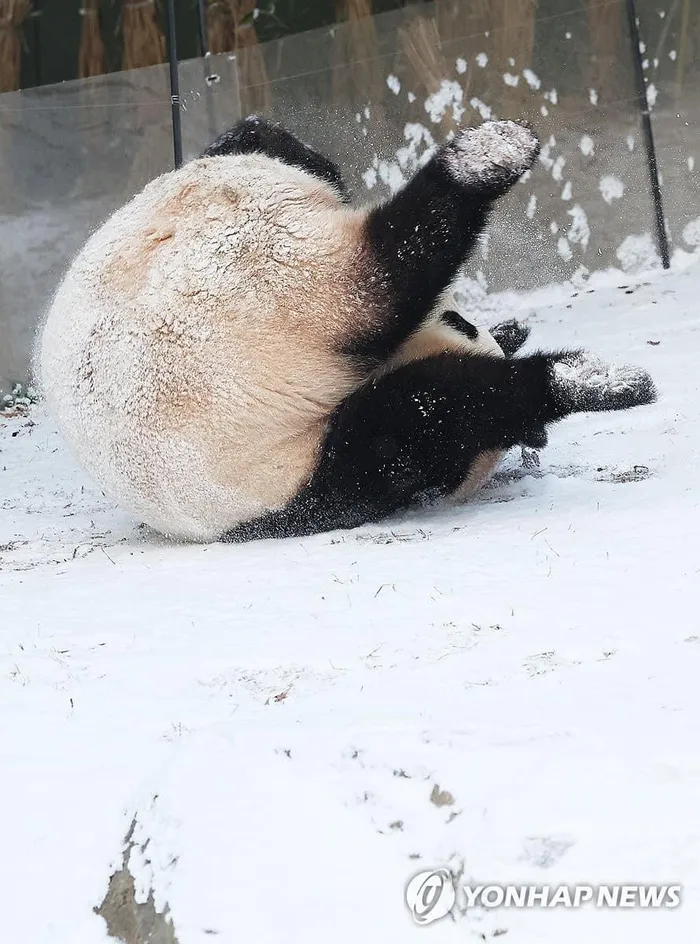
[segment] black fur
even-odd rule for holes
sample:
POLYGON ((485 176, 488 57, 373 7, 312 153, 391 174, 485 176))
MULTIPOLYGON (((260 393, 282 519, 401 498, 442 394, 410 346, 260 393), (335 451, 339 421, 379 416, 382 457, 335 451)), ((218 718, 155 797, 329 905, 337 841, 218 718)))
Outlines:
POLYGON ((334 185, 344 203, 349 200, 348 192, 339 168, 336 164, 299 140, 289 131, 258 116, 249 116, 224 133, 203 152, 202 157, 223 156, 238 154, 260 153, 301 169, 316 177, 334 185))
POLYGON ((455 491, 464 480, 475 459, 486 450, 505 450, 517 445, 541 448, 547 443, 547 426, 576 411, 622 409, 652 401, 656 395, 649 376, 641 372, 624 393, 560 382, 553 369, 557 362, 566 363, 578 355, 564 352, 508 359, 479 355, 446 353, 410 363, 361 387, 344 401, 331 420, 317 469, 309 484, 283 509, 236 527, 221 540, 232 541, 311 534, 380 520, 422 502, 435 501, 455 491))
MULTIPOLYGON (((230 530, 221 540, 232 542, 257 538, 298 536, 374 522, 417 504, 436 501, 459 488, 479 454, 520 445, 541 448, 547 442, 547 426, 576 411, 623 409, 654 400, 654 385, 644 372, 632 372, 609 383, 603 371, 581 369, 579 353, 537 354, 517 359, 512 356, 524 343, 530 331, 514 322, 505 322, 492 331, 507 358, 449 352, 410 363, 372 380, 347 397, 331 417, 316 469, 310 481, 287 506, 230 530)), ((477 134, 476 139, 459 138, 439 150, 397 196, 368 214, 362 258, 358 260, 358 286, 378 311, 375 326, 342 352, 372 364, 380 364, 423 323, 468 256, 484 226, 493 202, 510 188, 536 157, 536 148, 502 124, 484 136, 470 128, 461 135, 477 134), (505 150, 496 144, 490 164, 488 152, 494 135, 511 136, 505 150), (471 146, 458 149, 457 140, 471 146)), ((206 150, 205 156, 260 152, 298 167, 334 185, 345 200, 348 196, 337 166, 280 127, 253 116, 239 123, 206 150)), ((446 312, 442 320, 473 339, 477 330, 454 312, 446 312)))
POLYGON ((370 290, 384 296, 386 315, 367 333, 353 339, 346 352, 370 363, 380 364, 424 321, 441 294, 456 276, 486 224, 491 202, 478 194, 464 193, 450 173, 434 156, 391 201, 371 211, 366 224, 367 260, 367 277, 375 281, 370 290))
MULTIPOLYGON (((494 201, 509 189, 536 159, 537 149, 517 172, 509 165, 496 163, 476 181, 455 173, 454 164, 457 144, 450 142, 437 151, 431 158, 392 199, 370 211, 365 229, 367 256, 358 277, 366 282, 371 297, 383 296, 383 315, 370 330, 355 339, 345 348, 345 352, 369 364, 380 364, 423 322, 443 292, 455 278, 468 257, 485 226, 494 201)), ((474 133, 475 129, 467 129, 462 135, 474 133)))
POLYGON ((444 323, 458 332, 464 335, 471 340, 475 340, 479 334, 478 328, 464 318, 458 312, 451 310, 443 312, 440 316, 440 320, 444 323))
POLYGON ((524 345, 530 334, 530 328, 515 319, 511 319, 500 323, 490 329, 490 333, 499 345, 506 356, 511 357, 524 345))

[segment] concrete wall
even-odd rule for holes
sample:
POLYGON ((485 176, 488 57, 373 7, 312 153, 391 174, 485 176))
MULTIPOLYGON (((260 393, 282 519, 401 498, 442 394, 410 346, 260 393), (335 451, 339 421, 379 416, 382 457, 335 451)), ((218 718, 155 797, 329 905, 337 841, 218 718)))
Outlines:
MULTIPOLYGON (((194 156, 213 137, 249 111, 263 110, 342 163, 357 200, 373 200, 388 195, 455 127, 480 121, 484 115, 529 118, 546 145, 537 171, 503 202, 492 222, 489 238, 469 264, 464 285, 474 295, 508 288, 525 289, 615 266, 632 268, 658 263, 653 237, 653 210, 636 93, 624 2, 569 4, 544 0, 536 7, 493 0, 488 6, 457 0, 441 0, 363 22, 295 36, 259 47, 268 81, 260 86, 255 56, 222 56, 180 63, 185 157, 194 156)), ((168 70, 161 66, 0 96, 0 388, 28 376, 29 353, 36 328, 66 265, 94 227, 149 180, 172 166, 168 70)), ((670 237, 674 247, 689 250, 700 245, 700 9, 689 0, 661 1, 638 0, 670 237)))

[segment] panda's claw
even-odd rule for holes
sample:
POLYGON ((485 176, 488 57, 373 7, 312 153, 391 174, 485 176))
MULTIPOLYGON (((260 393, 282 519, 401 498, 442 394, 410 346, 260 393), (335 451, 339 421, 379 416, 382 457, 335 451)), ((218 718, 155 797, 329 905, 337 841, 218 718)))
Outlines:
POLYGON ((465 129, 444 148, 444 159, 448 170, 461 185, 470 189, 476 189, 497 196, 507 191, 535 162, 539 153, 540 145, 537 137, 528 124, 507 120, 503 121, 488 121, 478 126, 465 129))

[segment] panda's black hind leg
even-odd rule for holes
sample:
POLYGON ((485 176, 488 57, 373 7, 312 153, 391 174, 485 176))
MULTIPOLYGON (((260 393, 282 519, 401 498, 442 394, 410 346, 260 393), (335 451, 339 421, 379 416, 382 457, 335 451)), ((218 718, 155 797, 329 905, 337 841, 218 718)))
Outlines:
POLYGON ((446 353, 412 362, 367 383, 344 400, 332 418, 317 469, 308 485, 284 508, 233 529, 221 540, 238 541, 270 537, 291 537, 353 527, 380 520, 421 503, 435 501, 454 492, 465 479, 474 461, 484 452, 526 445, 541 448, 546 442, 548 425, 574 412, 623 409, 651 402, 656 396, 650 376, 640 369, 610 367, 580 352, 564 352, 509 359, 453 353, 446 353))
POLYGON ((316 177, 334 186, 343 201, 349 201, 348 192, 339 168, 334 162, 302 142, 294 135, 279 124, 270 122, 258 116, 253 115, 239 121, 235 126, 218 137, 203 153, 202 157, 224 156, 259 153, 299 168, 316 177))

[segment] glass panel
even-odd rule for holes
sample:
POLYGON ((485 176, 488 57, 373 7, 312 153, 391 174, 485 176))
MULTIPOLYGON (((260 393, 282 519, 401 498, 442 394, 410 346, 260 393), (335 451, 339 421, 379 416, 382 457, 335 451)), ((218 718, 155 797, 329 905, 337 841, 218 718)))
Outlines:
POLYGON ((539 0, 442 0, 245 49, 238 62, 232 57, 212 57, 208 63, 216 77, 212 86, 203 83, 201 66, 189 62, 182 65, 183 90, 193 103, 185 115, 187 150, 195 154, 213 134, 229 127, 240 115, 259 109, 283 122, 309 142, 341 162, 357 200, 372 200, 385 196, 402 183, 430 150, 462 125, 476 123, 488 116, 526 118, 534 124, 544 144, 542 157, 532 176, 499 205, 481 250, 468 266, 472 295, 500 289, 526 289, 598 269, 658 262, 653 237, 653 212, 630 49, 624 0, 539 0), (241 89, 233 88, 237 72, 241 89))
MULTIPOLYGON (((630 268, 658 261, 653 238, 653 212, 623 0, 442 0, 241 49, 238 56, 222 55, 180 63, 184 154, 189 159, 242 115, 258 110, 275 118, 341 163, 357 201, 374 201, 394 191, 439 143, 461 126, 479 122, 486 116, 529 118, 544 143, 541 160, 531 177, 498 205, 486 240, 469 264, 464 289, 475 300, 489 291, 530 288, 612 266, 630 268)), ((0 382, 24 377, 33 330, 67 262, 97 223, 156 174, 173 166, 167 66, 156 67, 0 96, 0 316, 4 333, 0 353, 0 382)), ((674 188, 667 207, 685 225, 692 215, 683 204, 684 171, 677 186, 667 151, 662 147, 666 185, 674 188)), ((687 40, 680 89, 688 94, 697 64, 696 48, 687 40)), ((688 130, 683 158, 688 169, 693 133, 688 130)), ((685 0, 675 0, 675 21, 683 22, 685 0)))
POLYGON ((29 356, 35 329, 70 259, 97 224, 150 179, 173 165, 169 91, 166 66, 150 68, 0 95, 0 392, 15 380, 26 382, 29 356))
POLYGON ((669 231, 674 247, 688 251, 700 247, 700 4, 695 0, 637 0, 640 25, 645 44, 644 63, 649 85, 655 137, 663 188, 664 201, 669 231))

